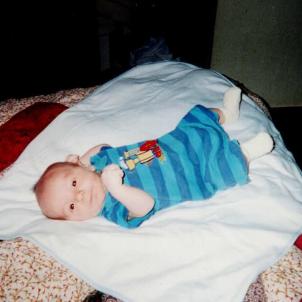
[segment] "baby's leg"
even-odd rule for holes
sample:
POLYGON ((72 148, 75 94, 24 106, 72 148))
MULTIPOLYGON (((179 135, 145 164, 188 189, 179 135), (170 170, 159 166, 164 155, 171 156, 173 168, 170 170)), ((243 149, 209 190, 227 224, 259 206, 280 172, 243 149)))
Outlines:
POLYGON ((217 112, 219 116, 219 120, 220 124, 229 123, 231 123, 235 121, 239 118, 239 109, 241 98, 241 90, 237 87, 232 87, 226 91, 223 101, 223 106, 221 109, 215 108, 211 110, 217 112))
POLYGON ((219 122, 220 124, 224 124, 225 122, 225 117, 221 109, 217 108, 211 108, 211 112, 212 111, 217 113, 219 118, 219 122))
POLYGON ((272 138, 268 133, 264 132, 259 132, 256 136, 249 140, 241 144, 240 143, 241 149, 247 160, 249 162, 253 160, 271 152, 274 146, 274 142, 272 138))

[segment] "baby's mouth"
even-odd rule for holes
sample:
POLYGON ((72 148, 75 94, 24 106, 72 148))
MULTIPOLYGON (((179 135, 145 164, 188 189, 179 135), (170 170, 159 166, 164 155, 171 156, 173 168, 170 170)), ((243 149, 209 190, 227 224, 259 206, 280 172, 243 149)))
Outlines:
POLYGON ((93 205, 95 206, 96 205, 99 198, 97 197, 99 197, 98 194, 99 196, 98 192, 97 187, 98 186, 94 185, 91 187, 90 194, 90 205, 93 206, 93 205))
POLYGON ((90 197, 89 195, 90 199, 90 203, 88 204, 93 205, 95 198, 95 190, 94 186, 92 186, 90 192, 90 197))

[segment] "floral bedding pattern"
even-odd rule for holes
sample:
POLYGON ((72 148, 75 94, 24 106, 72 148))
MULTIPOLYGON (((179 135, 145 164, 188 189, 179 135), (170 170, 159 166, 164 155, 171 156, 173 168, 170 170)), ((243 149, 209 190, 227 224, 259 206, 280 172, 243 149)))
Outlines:
MULTIPOLYGON (((0 301, 59 301, 112 302, 122 302, 111 296, 98 292, 84 281, 79 278, 70 271, 31 242, 21 238, 7 241, 0 241, 0 301)), ((255 282, 251 284, 245 297, 244 302, 298 302, 302 300, 302 251, 293 246, 287 254, 280 261, 260 275, 255 282)), ((57 102, 65 105, 69 107, 80 101, 93 91, 95 87, 83 88, 61 91, 53 94, 22 99, 10 99, 4 102, 0 103, 0 125, 4 123, 8 120, 15 114, 29 106, 37 102, 57 102)), ((245 91, 265 113, 269 116, 269 112, 267 108, 260 97, 249 91, 245 91)))
POLYGON ((1 242, 0 265, 0 300, 5 301, 83 301, 87 295, 93 291, 94 289, 86 283, 78 278, 57 262, 52 258, 48 256, 35 245, 25 240, 19 238, 14 240, 1 242))
POLYGON ((295 246, 294 245, 291 249, 281 260, 261 274, 261 281, 263 285, 265 294, 267 301, 280 301, 302 302, 302 251, 295 246))

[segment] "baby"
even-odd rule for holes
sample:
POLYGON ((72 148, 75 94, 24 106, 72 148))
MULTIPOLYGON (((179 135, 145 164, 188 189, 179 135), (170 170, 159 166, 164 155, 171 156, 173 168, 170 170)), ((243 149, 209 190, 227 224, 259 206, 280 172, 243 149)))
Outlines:
POLYGON ((228 90, 225 94, 222 108, 208 109, 200 105, 193 107, 180 121, 174 130, 155 140, 114 148, 107 145, 99 145, 92 148, 80 157, 76 155, 67 156, 66 161, 54 163, 48 167, 35 185, 34 190, 40 207, 45 216, 53 219, 74 220, 84 220, 98 216, 103 216, 109 220, 127 228, 133 228, 138 226, 156 212, 184 201, 193 200, 203 200, 211 197, 219 190, 223 190, 236 185, 241 185, 248 182, 248 163, 252 160, 273 151, 273 141, 270 135, 264 132, 260 133, 250 140, 240 145, 237 141, 230 139, 220 124, 235 122, 238 118, 241 95, 241 91, 236 86, 228 90))

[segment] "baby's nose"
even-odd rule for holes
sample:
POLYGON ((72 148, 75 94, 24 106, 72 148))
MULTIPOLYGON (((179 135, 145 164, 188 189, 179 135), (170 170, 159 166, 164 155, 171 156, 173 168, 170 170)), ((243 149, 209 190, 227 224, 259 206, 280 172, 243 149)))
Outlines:
POLYGON ((77 192, 76 195, 76 201, 81 202, 84 200, 84 192, 81 190, 77 192))

